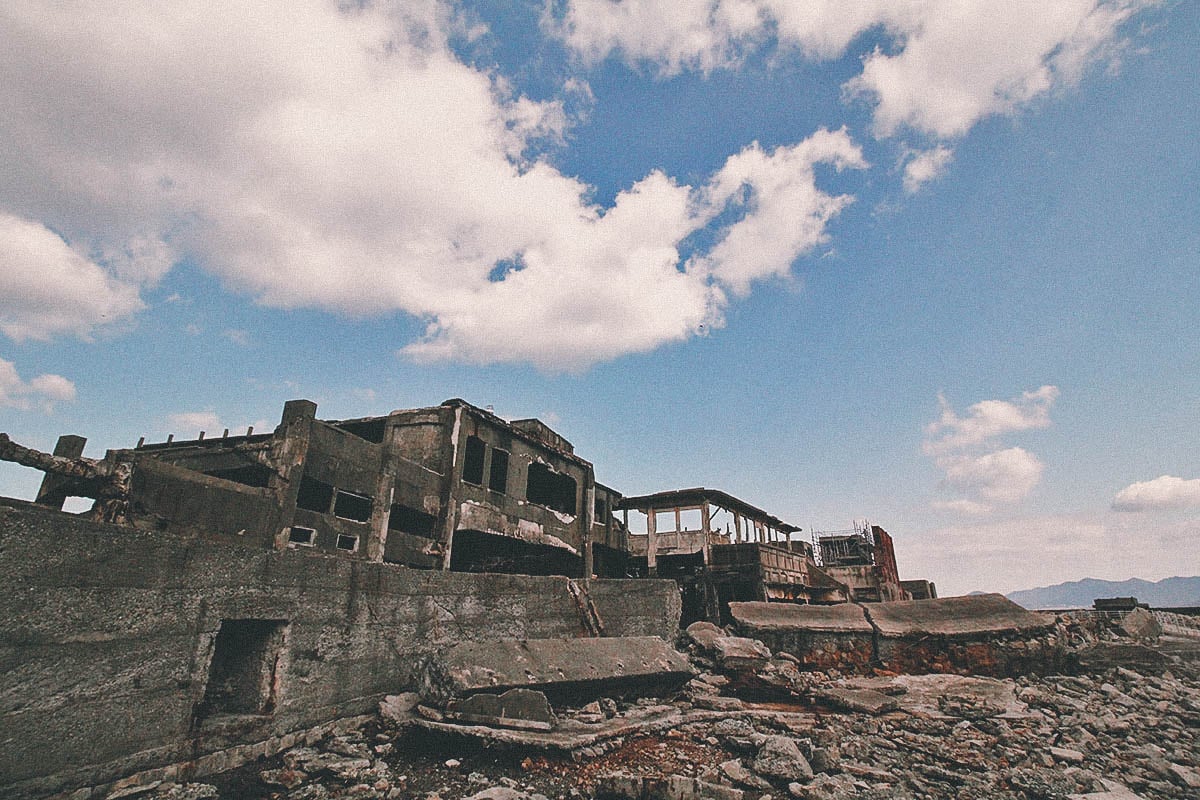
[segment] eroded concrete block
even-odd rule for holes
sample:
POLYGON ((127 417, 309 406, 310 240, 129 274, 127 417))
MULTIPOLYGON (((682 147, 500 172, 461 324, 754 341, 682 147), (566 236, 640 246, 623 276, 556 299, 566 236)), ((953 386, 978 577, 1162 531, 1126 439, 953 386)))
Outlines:
POLYGON ((882 637, 898 639, 925 636, 956 637, 969 637, 1007 633, 1030 634, 1049 629, 1053 624, 1052 618, 1029 611, 999 594, 985 594, 927 600, 880 603, 864 606, 866 615, 882 637))
POLYGON ((465 722, 532 730, 549 730, 554 727, 555 715, 544 693, 526 688, 515 688, 501 694, 479 693, 449 703, 445 712, 448 718, 465 722))
POLYGON ((519 687, 536 689, 546 694, 552 702, 589 700, 632 693, 657 694, 675 690, 692 677, 694 672, 687 659, 658 637, 615 637, 604 638, 507 640, 463 643, 447 649, 429 660, 422 674, 422 688, 426 697, 441 702, 483 691, 500 692, 519 687))

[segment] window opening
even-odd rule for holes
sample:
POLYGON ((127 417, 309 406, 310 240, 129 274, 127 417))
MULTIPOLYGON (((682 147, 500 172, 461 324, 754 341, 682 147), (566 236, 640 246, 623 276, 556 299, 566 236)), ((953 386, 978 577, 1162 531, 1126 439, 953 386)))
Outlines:
POLYGON ((338 534, 336 542, 336 548, 343 551, 356 552, 359 541, 359 536, 344 534, 338 534))
POLYGON ((333 499, 334 487, 331 485, 304 475, 301 479, 301 483, 297 499, 297 507, 303 509, 320 513, 328 513, 333 499))
POLYGON ((314 546, 316 538, 316 529, 300 526, 293 526, 290 528, 288 541, 290 545, 305 546, 314 546))
POLYGON ((434 538, 434 531, 436 523, 436 516, 424 512, 401 504, 393 504, 390 511, 388 529, 426 538, 434 538))
POLYGON ((474 436, 469 436, 466 441, 462 481, 482 486, 484 473, 484 461, 486 446, 482 439, 474 436))
POLYGON ((286 625, 286 620, 235 619, 221 621, 215 640, 204 697, 196 716, 203 717, 218 714, 272 714, 276 707, 280 668, 286 625))
POLYGON ((373 503, 371 498, 361 495, 344 491, 338 489, 334 511, 335 516, 346 519, 362 522, 368 521, 371 516, 373 503))
POLYGON ((252 464, 233 468, 209 470, 203 473, 207 475, 249 486, 263 488, 267 487, 273 472, 270 468, 259 464, 252 464))
POLYGON ((545 465, 537 462, 532 462, 529 467, 526 494, 527 500, 545 506, 563 513, 576 514, 576 480, 569 475, 555 472, 545 465))
POLYGON ((494 448, 492 452, 491 470, 489 477, 489 490, 503 494, 507 491, 507 485, 509 458, 509 453, 504 450, 494 448))
POLYGON ((368 441, 378 444, 383 442, 387 421, 386 417, 352 422, 344 422, 335 424, 338 428, 368 441))

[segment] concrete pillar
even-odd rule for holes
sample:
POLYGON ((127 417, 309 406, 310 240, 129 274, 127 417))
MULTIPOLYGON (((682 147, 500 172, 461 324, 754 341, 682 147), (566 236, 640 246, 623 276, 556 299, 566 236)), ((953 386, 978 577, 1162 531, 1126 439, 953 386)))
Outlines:
MULTIPOLYGON (((35 499, 35 503, 56 509, 61 510, 68 495, 66 491, 71 479, 50 473, 45 473, 35 499)), ((61 435, 57 441, 52 455, 67 458, 76 459, 82 456, 87 439, 76 435, 61 435)))
POLYGON ((285 403, 280 425, 276 428, 271 446, 270 457, 274 470, 268 485, 275 497, 277 505, 275 532, 275 545, 277 549, 285 548, 294 518, 297 500, 318 404, 307 400, 293 400, 285 403))
POLYGON ((374 492, 372 515, 369 521, 370 529, 365 549, 367 560, 381 562, 384 556, 389 528, 390 513, 395 489, 396 476, 399 469, 399 455, 396 440, 395 429, 389 421, 386 428, 382 448, 381 466, 374 492))
POLYGON ((702 549, 703 559, 703 563, 707 566, 710 562, 710 545, 709 538, 711 534, 711 514, 710 507, 707 501, 704 501, 701 506, 701 514, 703 541, 702 549))
POLYGON ((657 547, 656 512, 654 508, 647 509, 647 559, 648 575, 651 577, 657 577, 657 572, 656 553, 657 547))

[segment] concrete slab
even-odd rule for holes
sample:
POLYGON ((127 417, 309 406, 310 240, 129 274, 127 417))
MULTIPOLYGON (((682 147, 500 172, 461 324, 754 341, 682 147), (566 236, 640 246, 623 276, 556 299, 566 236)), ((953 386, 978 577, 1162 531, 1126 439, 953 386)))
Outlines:
POLYGON ((1002 633, 1032 633, 1052 627, 1053 618, 1029 611, 999 594, 984 594, 958 597, 870 604, 864 607, 868 617, 882 637, 895 639, 925 636, 963 637, 1002 633))
POLYGON ((430 659, 423 673, 423 690, 427 697, 442 702, 454 697, 464 697, 481 691, 498 692, 520 687, 538 689, 555 701, 578 701, 625 694, 630 692, 665 693, 680 687, 695 674, 687 659, 658 637, 614 637, 602 638, 515 640, 461 643, 430 659))
POLYGON ((862 633, 870 636, 873 630, 861 607, 855 604, 819 605, 806 605, 787 603, 747 602, 733 602, 729 604, 731 615, 739 628, 747 632, 764 631, 804 630, 814 632, 843 633, 862 633))

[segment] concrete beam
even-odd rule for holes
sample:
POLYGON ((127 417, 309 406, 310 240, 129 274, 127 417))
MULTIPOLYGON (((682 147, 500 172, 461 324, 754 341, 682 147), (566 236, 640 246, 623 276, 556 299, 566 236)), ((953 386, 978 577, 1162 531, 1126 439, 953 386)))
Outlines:
POLYGON ((542 690, 552 700, 584 700, 633 692, 652 694, 674 690, 695 674, 686 658, 658 637, 615 637, 609 638, 514 640, 463 643, 450 648, 429 660, 422 677, 422 689, 429 699, 441 702, 483 691, 494 693, 520 687, 542 690))

